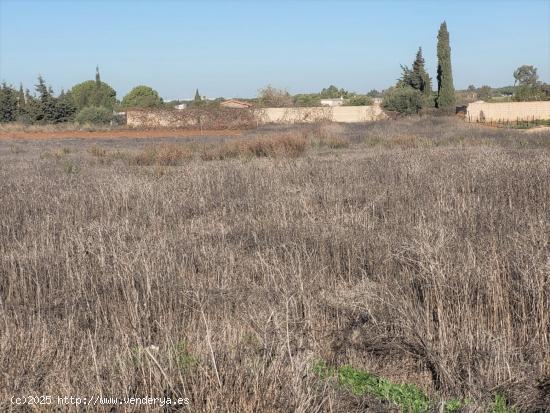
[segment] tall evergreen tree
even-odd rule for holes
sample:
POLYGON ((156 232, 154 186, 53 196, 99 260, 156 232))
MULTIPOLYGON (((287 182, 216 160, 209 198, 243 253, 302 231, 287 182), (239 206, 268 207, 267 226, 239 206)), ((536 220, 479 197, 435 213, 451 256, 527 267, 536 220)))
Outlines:
POLYGON ((195 92, 194 100, 195 102, 199 102, 203 100, 202 99, 199 93, 198 89, 196 89, 196 94, 195 92))
POLYGON ((23 86, 21 82, 18 94, 18 103, 20 107, 23 107, 25 104, 25 96, 23 86))
POLYGON ((35 87, 38 97, 35 99, 31 100, 29 107, 29 114, 32 120, 36 122, 57 123, 71 120, 75 112, 75 108, 70 99, 68 99, 67 94, 63 93, 60 97, 56 98, 53 94, 52 88, 46 84, 42 76, 38 76, 38 83, 35 87))
POLYGON ((15 121, 17 117, 18 113, 18 102, 16 90, 9 86, 4 81, 0 87, 0 122, 8 122, 15 121))
POLYGON ((437 77, 438 81, 438 94, 436 102, 438 108, 442 108, 446 109, 453 108, 455 104, 455 91, 453 83, 451 60, 451 50, 449 40, 449 34, 445 20, 441 25, 439 30, 437 47, 438 67, 438 73, 437 77))
POLYGON ((26 102, 25 95, 22 83, 20 83, 20 87, 18 92, 17 97, 18 115, 21 116, 26 114, 26 102))
POLYGON ((101 86, 101 82, 99 70, 98 64, 96 67, 96 73, 95 77, 96 85, 98 88, 101 86))
POLYGON ((422 54, 422 49, 423 48, 419 47, 415 60, 412 67, 412 71, 410 75, 411 85, 414 88, 422 92, 423 95, 427 96, 431 96, 431 79, 425 69, 425 61, 422 54))
POLYGON ((56 100, 56 122, 65 122, 73 120, 74 116, 76 112, 76 108, 69 94, 62 89, 60 94, 56 100))

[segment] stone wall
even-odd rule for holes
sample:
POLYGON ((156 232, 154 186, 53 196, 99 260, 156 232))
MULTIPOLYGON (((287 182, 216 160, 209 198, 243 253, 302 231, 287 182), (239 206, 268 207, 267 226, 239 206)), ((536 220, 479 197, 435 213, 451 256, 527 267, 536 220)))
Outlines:
POLYGON ((378 104, 371 106, 345 106, 323 107, 274 108, 265 108, 256 110, 259 123, 295 123, 325 121, 342 122, 350 123, 357 122, 367 122, 382 119, 387 117, 378 104))
POLYGON ((142 128, 177 128, 200 129, 245 129, 254 127, 258 124, 255 115, 250 109, 221 108, 210 109, 202 108, 190 108, 181 110, 169 109, 128 109, 126 112, 126 122, 129 127, 142 128))
POLYGON ((387 117, 378 104, 371 106, 352 106, 281 108, 246 109, 224 108, 207 109, 191 108, 182 110, 162 109, 130 109, 126 110, 127 125, 136 128, 158 128, 167 127, 197 129, 245 129, 268 123, 298 123, 324 121, 343 122, 364 122, 382 119, 387 117))
POLYGON ((480 101, 469 104, 467 108, 466 120, 473 122, 502 122, 521 121, 545 119, 550 119, 550 101, 524 102, 510 102, 488 103, 480 101))

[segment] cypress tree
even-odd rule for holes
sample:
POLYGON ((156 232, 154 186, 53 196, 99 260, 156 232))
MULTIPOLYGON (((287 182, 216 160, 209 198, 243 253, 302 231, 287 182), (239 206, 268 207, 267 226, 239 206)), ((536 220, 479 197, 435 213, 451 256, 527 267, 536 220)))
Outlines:
POLYGON ((96 85, 98 89, 101 87, 101 82, 99 70, 98 66, 96 66, 96 73, 95 77, 96 85))
POLYGON ((194 99, 195 102, 200 102, 202 100, 198 90, 197 88, 196 91, 194 99))
POLYGON ((25 114, 26 112, 26 102, 25 95, 22 83, 20 83, 20 86, 17 98, 18 114, 21 116, 25 114))
POLYGON ((21 82, 18 94, 18 103, 20 107, 23 107, 25 104, 25 96, 23 86, 21 82))
POLYGON ((453 108, 455 104, 455 92, 453 84, 451 61, 451 50, 449 42, 449 34, 445 20, 441 25, 439 30, 437 47, 438 67, 438 73, 437 77, 438 81, 438 94, 436 102, 438 108, 446 109, 453 108))

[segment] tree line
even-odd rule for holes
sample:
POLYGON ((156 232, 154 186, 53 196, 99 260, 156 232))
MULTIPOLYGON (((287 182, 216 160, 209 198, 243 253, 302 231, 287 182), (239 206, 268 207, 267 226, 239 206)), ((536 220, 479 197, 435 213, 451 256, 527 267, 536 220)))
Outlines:
POLYGON ((0 87, 0 122, 10 122, 17 121, 27 124, 56 123, 75 121, 82 123, 104 124, 113 121, 115 110, 130 107, 159 107, 164 104, 162 99, 155 90, 147 86, 138 86, 134 88, 119 102, 116 96, 116 91, 109 85, 101 80, 99 68, 96 68, 95 80, 89 80, 75 85, 67 92, 62 90, 59 95, 55 96, 53 89, 47 84, 42 76, 38 76, 38 82, 34 87, 35 93, 31 94, 29 89, 24 90, 21 84, 18 90, 4 82, 0 87))
MULTIPOLYGON (((396 84, 382 93, 374 90, 364 95, 356 93, 331 85, 317 93, 291 95, 285 90, 268 86, 260 90, 257 99, 242 99, 261 107, 282 107, 321 106, 321 99, 342 98, 343 104, 352 106, 371 105, 374 98, 383 97, 382 106, 388 110, 410 114, 433 108, 445 112, 454 112, 457 97, 462 95, 454 89, 451 56, 450 38, 446 22, 442 22, 437 37, 437 90, 432 90, 432 80, 425 68, 425 60, 420 46, 411 67, 401 65, 402 73, 396 84)), ((95 80, 89 80, 75 85, 67 92, 63 91, 57 96, 40 75, 33 94, 21 84, 18 90, 4 82, 0 86, 0 122, 18 121, 26 124, 41 123, 58 123, 72 121, 83 123, 103 124, 113 122, 115 110, 133 107, 153 108, 166 106, 163 100, 155 90, 147 86, 136 86, 119 102, 116 96, 116 91, 109 85, 101 80, 99 70, 96 66, 95 80)), ((478 99, 489 101, 495 98, 495 94, 508 95, 513 101, 550 100, 550 85, 540 81, 535 66, 523 65, 514 72, 514 86, 498 89, 483 86, 477 89, 471 84, 466 93, 478 99)), ((193 100, 186 103, 190 106, 217 106, 224 99, 204 100, 197 89, 193 100)))

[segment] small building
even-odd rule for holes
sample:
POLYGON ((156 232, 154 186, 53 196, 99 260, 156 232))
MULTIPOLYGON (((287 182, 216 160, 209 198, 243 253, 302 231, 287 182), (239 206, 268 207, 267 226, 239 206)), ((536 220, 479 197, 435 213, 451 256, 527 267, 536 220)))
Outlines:
POLYGON ((179 104, 173 107, 178 110, 182 110, 186 108, 187 106, 188 105, 184 103, 180 103, 182 104, 179 104))
POLYGON ((235 108, 244 109, 251 108, 253 105, 249 103, 241 101, 234 99, 230 99, 220 103, 220 106, 226 108, 235 108))
POLYGON ((322 99, 321 100, 320 102, 322 106, 328 106, 332 107, 337 106, 342 106, 344 103, 344 98, 342 97, 338 98, 322 99))

